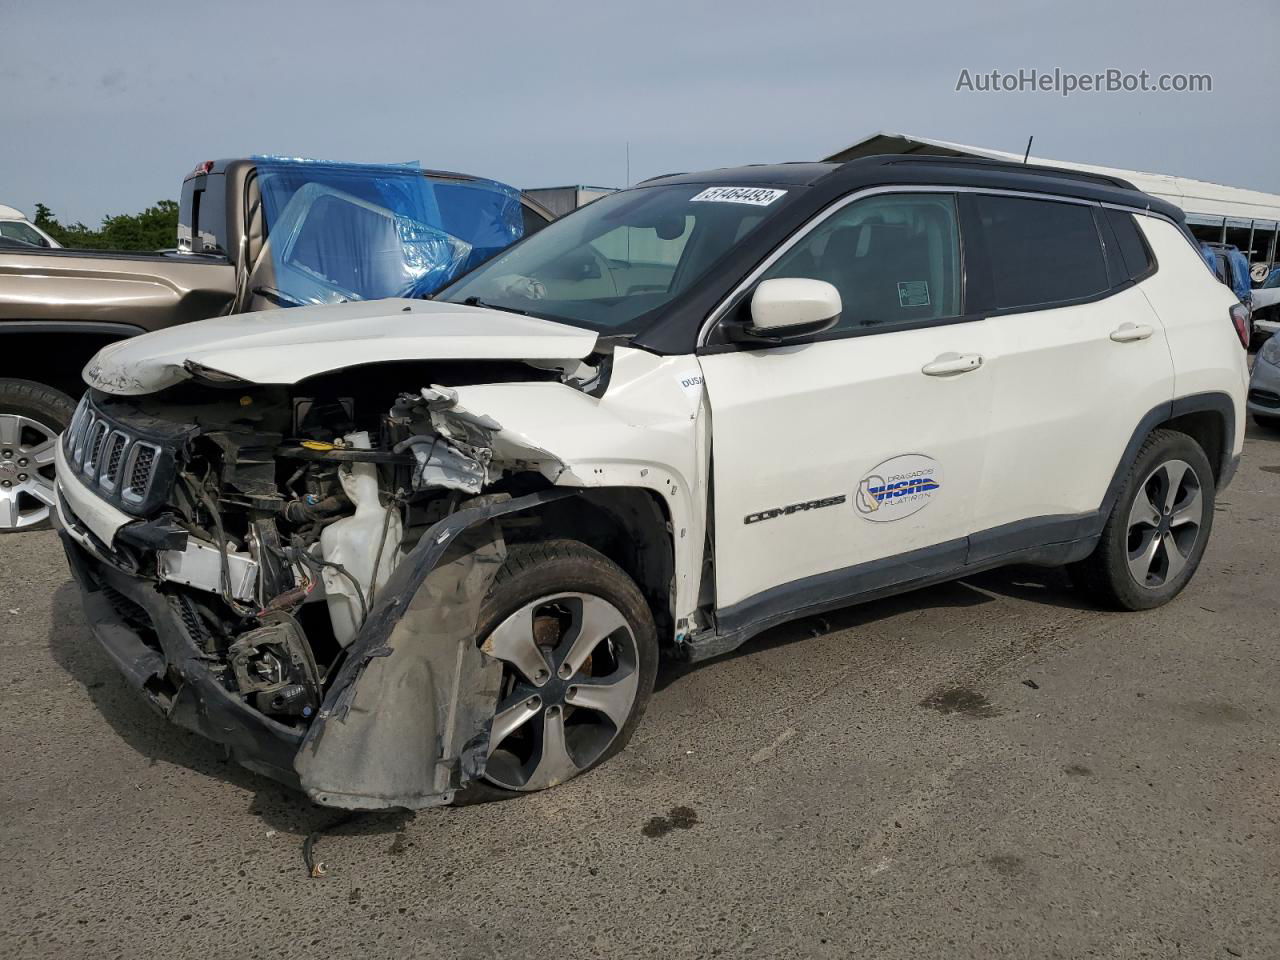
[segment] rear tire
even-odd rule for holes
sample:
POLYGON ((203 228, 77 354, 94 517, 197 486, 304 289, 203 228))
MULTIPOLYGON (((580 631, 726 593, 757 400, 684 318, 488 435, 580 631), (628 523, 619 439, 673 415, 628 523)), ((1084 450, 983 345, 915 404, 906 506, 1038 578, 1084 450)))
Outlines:
POLYGON ((22 532, 48 528, 50 513, 54 503, 53 454, 57 436, 66 428, 75 410, 75 401, 60 391, 32 381, 0 378, 0 534, 22 532))
POLYGON ((472 782, 454 797, 456 806, 501 799, 551 787, 595 768, 624 748, 639 723, 654 687, 659 656, 656 629, 650 608, 634 581, 615 563, 583 543, 566 539, 512 545, 482 605, 477 639, 486 653, 503 661, 503 677, 484 780, 472 782))
POLYGON ((1070 568, 1073 580, 1104 605, 1125 610, 1145 610, 1165 604, 1184 588, 1198 567, 1211 531, 1214 512, 1215 482, 1211 466, 1201 447, 1190 436, 1171 430, 1157 430, 1148 437, 1129 471, 1094 553, 1070 568))

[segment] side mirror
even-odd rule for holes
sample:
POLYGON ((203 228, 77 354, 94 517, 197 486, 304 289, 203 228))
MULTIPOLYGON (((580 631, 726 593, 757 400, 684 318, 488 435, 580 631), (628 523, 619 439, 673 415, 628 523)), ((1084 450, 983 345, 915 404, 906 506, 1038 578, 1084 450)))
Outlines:
POLYGON ((750 305, 751 322, 749 326, 738 328, 738 335, 734 339, 745 341, 781 342, 783 338, 819 333, 836 325, 843 309, 839 291, 830 282, 805 278, 779 278, 764 281, 755 288, 750 305))

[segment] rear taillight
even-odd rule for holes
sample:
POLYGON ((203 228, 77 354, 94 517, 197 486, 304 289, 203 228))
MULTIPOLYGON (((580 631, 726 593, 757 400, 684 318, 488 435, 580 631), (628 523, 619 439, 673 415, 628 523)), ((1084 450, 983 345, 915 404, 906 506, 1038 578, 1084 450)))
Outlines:
POLYGON ((1243 347, 1248 350, 1251 337, 1250 324, 1250 310, 1239 302, 1230 307, 1229 312, 1232 323, 1243 347))

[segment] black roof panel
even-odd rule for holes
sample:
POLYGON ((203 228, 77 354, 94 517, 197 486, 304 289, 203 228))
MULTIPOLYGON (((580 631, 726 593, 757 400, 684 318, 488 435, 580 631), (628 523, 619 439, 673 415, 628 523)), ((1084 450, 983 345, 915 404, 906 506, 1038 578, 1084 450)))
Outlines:
POLYGON ((729 186, 759 184, 808 185, 839 169, 842 164, 822 162, 793 162, 795 163, 763 164, 721 168, 705 171, 667 174, 644 181, 642 185, 669 184, 694 184, 703 183, 729 186))

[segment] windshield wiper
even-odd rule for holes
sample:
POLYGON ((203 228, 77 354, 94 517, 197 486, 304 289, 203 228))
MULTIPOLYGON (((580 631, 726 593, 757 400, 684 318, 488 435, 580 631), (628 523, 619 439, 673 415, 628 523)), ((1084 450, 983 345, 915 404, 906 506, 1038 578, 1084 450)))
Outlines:
POLYGON ((475 306, 507 312, 525 316, 532 316, 528 312, 517 308, 489 303, 485 302, 477 296, 469 296, 462 301, 462 305, 475 306))

